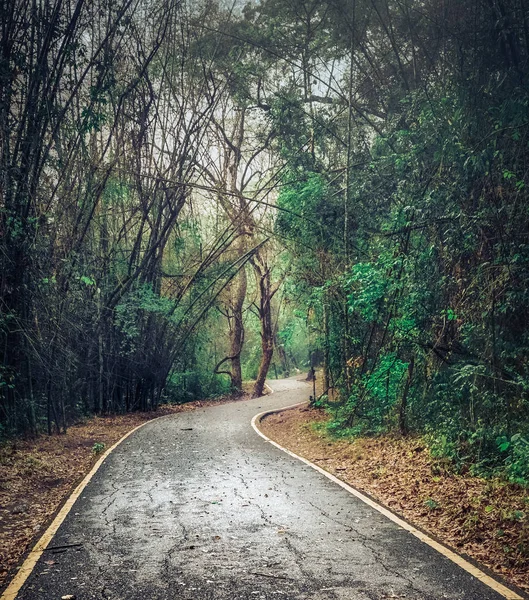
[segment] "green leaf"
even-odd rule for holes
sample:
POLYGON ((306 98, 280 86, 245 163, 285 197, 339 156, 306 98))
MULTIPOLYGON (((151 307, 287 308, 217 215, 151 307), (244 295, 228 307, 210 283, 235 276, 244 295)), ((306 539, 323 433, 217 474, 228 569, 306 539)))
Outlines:
POLYGON ((80 276, 79 279, 81 282, 87 286, 95 286, 96 283, 94 279, 88 276, 80 276))

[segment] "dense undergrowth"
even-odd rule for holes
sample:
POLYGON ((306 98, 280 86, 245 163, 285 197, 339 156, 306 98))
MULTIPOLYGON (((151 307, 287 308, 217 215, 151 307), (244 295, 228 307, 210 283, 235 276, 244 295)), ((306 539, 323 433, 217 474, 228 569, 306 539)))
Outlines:
MULTIPOLYGON (((413 437, 419 440, 432 458, 442 461, 445 468, 456 474, 468 474, 492 480, 496 479, 529 488, 528 453, 529 442, 519 434, 514 434, 510 440, 504 435, 493 440, 489 448, 484 448, 482 437, 486 437, 485 432, 451 432, 444 429, 437 430, 425 423, 419 438, 416 431, 413 437), (474 445, 467 438, 473 439, 474 445)), ((398 430, 396 424, 386 424, 377 427, 375 419, 370 420, 369 417, 350 426, 347 425, 350 409, 350 403, 329 402, 327 395, 322 395, 313 403, 314 407, 323 410, 327 416, 325 420, 314 423, 314 430, 337 440, 376 439, 398 430)), ((399 432, 396 437, 402 437, 399 432)))

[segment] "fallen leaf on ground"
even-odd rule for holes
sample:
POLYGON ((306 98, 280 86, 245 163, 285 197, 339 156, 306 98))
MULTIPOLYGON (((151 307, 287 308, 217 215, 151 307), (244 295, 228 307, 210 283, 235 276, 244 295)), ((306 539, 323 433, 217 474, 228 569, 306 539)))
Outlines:
POLYGON ((495 479, 489 480, 454 473, 447 462, 432 458, 422 440, 412 436, 405 438, 390 436, 352 440, 333 440, 325 434, 320 427, 328 417, 321 410, 297 408, 267 416, 260 424, 260 429, 270 438, 292 451, 312 461, 325 462, 325 469, 359 490, 365 491, 412 523, 433 534, 445 543, 470 556, 525 591, 529 591, 529 489, 495 479))

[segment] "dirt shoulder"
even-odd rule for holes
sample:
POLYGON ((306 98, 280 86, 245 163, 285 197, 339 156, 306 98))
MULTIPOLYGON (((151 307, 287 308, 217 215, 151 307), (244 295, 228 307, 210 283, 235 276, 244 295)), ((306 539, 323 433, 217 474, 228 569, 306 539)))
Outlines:
POLYGON ((322 411, 302 407, 271 415, 262 420, 259 426, 263 433, 283 446, 313 462, 359 490, 364 491, 396 513, 423 530, 432 534, 459 553, 469 556, 529 593, 529 489, 496 480, 486 480, 468 475, 457 475, 451 472, 448 464, 432 458, 423 442, 418 438, 400 438, 382 437, 373 439, 333 440, 322 431, 322 426, 327 417, 322 411))
POLYGON ((161 416, 194 410, 201 407, 215 405, 219 403, 247 399, 249 394, 236 398, 226 397, 213 400, 193 402, 181 405, 164 405, 154 412, 94 417, 83 423, 70 427, 66 434, 49 436, 43 435, 36 439, 17 439, 0 446, 0 592, 12 577, 23 556, 30 550, 73 489, 89 471, 99 456, 94 450, 104 451, 131 430, 145 422, 161 416))

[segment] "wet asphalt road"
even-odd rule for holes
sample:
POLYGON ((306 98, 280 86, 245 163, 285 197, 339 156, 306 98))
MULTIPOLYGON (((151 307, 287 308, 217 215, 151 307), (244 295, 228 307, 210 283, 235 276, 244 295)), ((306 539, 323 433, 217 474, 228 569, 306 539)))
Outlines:
POLYGON ((307 400, 311 387, 291 379, 271 383, 277 393, 257 400, 226 404, 163 418, 150 423, 131 436, 110 455, 75 504, 50 546, 80 545, 45 552, 18 597, 23 600, 58 599, 70 593, 80 600, 251 599, 376 600, 385 598, 495 600, 502 597, 316 471, 263 441, 250 426, 251 418, 258 412, 307 400))

